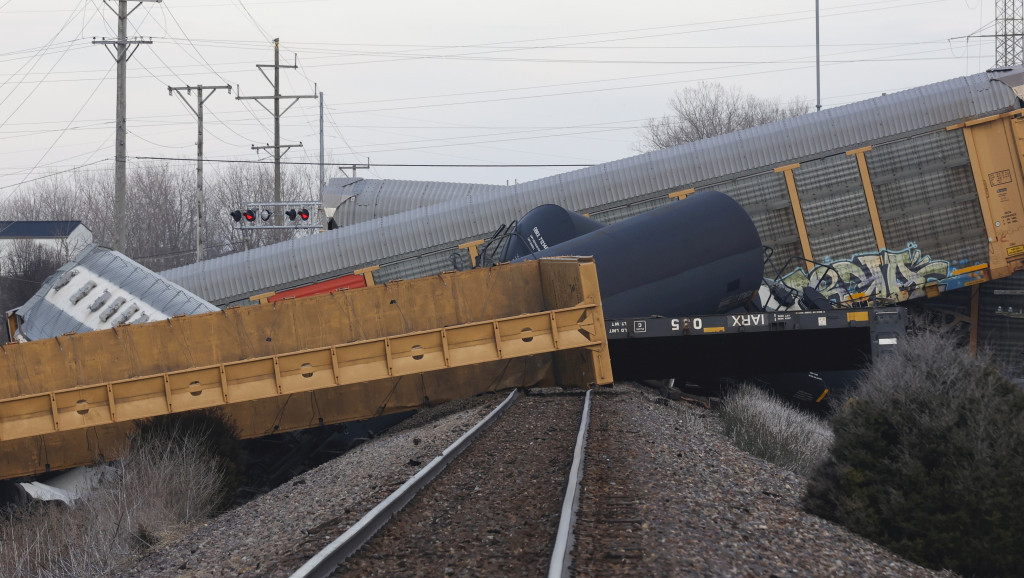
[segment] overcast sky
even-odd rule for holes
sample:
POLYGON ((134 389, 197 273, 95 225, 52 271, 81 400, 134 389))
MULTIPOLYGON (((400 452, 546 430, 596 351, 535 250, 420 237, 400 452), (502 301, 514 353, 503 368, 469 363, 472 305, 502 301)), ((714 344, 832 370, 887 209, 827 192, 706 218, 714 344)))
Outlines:
MULTIPOLYGON (((392 0, 353 2, 336 0, 167 0, 142 3, 129 18, 129 35, 153 41, 138 48, 128 65, 128 153, 131 163, 152 162, 137 157, 195 158, 197 121, 182 101, 168 94, 167 86, 238 84, 243 97, 272 94, 256 65, 273 63, 273 38, 280 38, 282 62, 300 67, 281 71, 282 94, 325 94, 325 152, 329 163, 414 164, 597 164, 633 155, 644 120, 667 113, 666 102, 675 90, 703 81, 723 83, 762 96, 816 102, 814 1, 519 0, 515 2, 392 0)), ((116 14, 99 0, 0 0, 0 197, 0 201, 35 179, 85 165, 86 170, 113 171, 116 79, 114 60, 93 38, 116 37, 116 14)), ((821 103, 826 108, 985 70, 994 64, 994 0, 821 1, 821 103)), ((260 160, 250 146, 273 143, 273 118, 254 101, 236 101, 237 92, 218 91, 205 104, 205 156, 212 171, 214 160, 260 160)), ((362 177, 493 183, 520 182, 571 170, 567 167, 450 168, 377 166, 362 177)), ((316 99, 300 100, 282 120, 282 144, 303 142, 284 157, 289 162, 319 162, 319 106, 316 99)))

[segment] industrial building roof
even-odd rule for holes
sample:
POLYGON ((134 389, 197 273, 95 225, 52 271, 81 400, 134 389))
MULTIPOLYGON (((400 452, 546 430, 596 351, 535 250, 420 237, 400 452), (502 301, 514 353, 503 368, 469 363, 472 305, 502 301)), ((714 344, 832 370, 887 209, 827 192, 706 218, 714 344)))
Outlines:
POLYGON ((30 238, 62 238, 66 237, 79 226, 85 226, 79 221, 0 221, 0 238, 5 239, 30 238))
POLYGON ((629 204, 646 197, 771 171, 780 165, 820 159, 863 146, 880 144, 939 129, 957 123, 1021 108, 1022 69, 1017 67, 957 78, 695 142, 689 143, 529 182, 506 186, 377 180, 360 180, 345 184, 354 194, 345 203, 354 202, 351 224, 332 231, 162 272, 167 278, 219 305, 242 302, 250 295, 269 290, 279 290, 332 277, 367 265, 391 263, 390 278, 419 276, 453 268, 444 254, 457 242, 484 237, 539 205, 551 202, 577 212, 600 212, 604 208, 629 204), (362 205, 367 219, 356 215, 360 195, 367 195, 362 205), (438 255, 427 259, 413 259, 425 253, 438 255), (388 210, 372 214, 387 204, 388 210))

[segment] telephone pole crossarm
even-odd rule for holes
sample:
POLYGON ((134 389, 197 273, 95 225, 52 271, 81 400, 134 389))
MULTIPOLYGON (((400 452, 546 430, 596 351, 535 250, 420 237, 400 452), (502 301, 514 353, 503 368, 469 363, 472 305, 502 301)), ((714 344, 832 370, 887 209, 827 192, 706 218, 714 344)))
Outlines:
POLYGON ((203 182, 203 115, 204 104, 218 89, 225 89, 230 93, 232 89, 231 85, 215 86, 208 86, 199 85, 195 86, 174 87, 168 86, 169 95, 177 94, 186 105, 191 109, 198 119, 197 160, 197 182, 196 191, 197 195, 196 246, 196 261, 202 261, 204 256, 205 204, 205 196, 203 182), (196 106, 191 105, 182 93, 191 94, 194 89, 197 93, 196 106), (204 90, 209 90, 208 94, 204 98, 204 90))
MULTIPOLYGON (((271 85, 274 91, 273 95, 261 96, 240 96, 240 87, 236 100, 254 100, 272 116, 274 121, 274 145, 252 146, 252 150, 258 151, 272 149, 274 153, 274 178, 275 182, 274 195, 274 202, 281 202, 281 163, 282 151, 286 152, 291 148, 303 145, 281 145, 280 118, 301 99, 320 98, 318 94, 306 95, 282 95, 280 91, 280 72, 281 68, 290 69, 298 69, 297 56, 293 65, 281 65, 280 60, 280 38, 274 38, 274 64, 256 64, 257 68, 264 77, 271 85), (263 70, 267 68, 274 68, 273 79, 263 70), (273 100, 273 110, 263 103, 262 100, 273 100), (281 100, 292 100, 282 111, 281 100)), ((281 225, 277 220, 279 216, 275 215, 275 225, 281 225)))
POLYGON ((269 150, 284 149, 284 152, 279 155, 282 157, 292 148, 302 148, 305 146, 301 142, 297 144, 269 145, 251 145, 251 150, 256 151, 269 150))

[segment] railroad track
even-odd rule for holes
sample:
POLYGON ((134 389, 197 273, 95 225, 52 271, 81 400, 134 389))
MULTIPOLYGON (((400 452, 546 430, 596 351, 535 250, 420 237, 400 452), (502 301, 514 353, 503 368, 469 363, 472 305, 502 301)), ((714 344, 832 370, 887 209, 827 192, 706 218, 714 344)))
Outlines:
POLYGON ((540 575, 559 576, 568 575, 588 422, 591 395, 520 395, 515 391, 501 405, 336 540, 292 574, 293 578, 359 575, 540 575))

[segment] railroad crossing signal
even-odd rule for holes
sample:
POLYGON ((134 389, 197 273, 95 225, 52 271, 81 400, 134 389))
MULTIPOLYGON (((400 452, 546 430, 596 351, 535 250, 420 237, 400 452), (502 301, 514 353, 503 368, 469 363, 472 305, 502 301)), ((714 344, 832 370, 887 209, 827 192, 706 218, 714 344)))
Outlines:
POLYGON ((248 203, 243 207, 233 210, 229 214, 236 224, 235 229, 324 229, 321 216, 323 213, 322 202, 314 202, 278 202, 248 203), (288 217, 288 224, 282 225, 273 225, 268 223, 276 212, 282 211, 284 215, 288 217))
POLYGON ((236 223, 241 222, 243 218, 248 222, 255 221, 255 212, 251 210, 235 210, 230 213, 230 215, 236 223))
POLYGON ((290 221, 295 221, 296 217, 300 218, 302 222, 303 221, 308 221, 310 216, 309 209, 303 208, 297 211, 294 209, 289 209, 284 213, 290 221))

